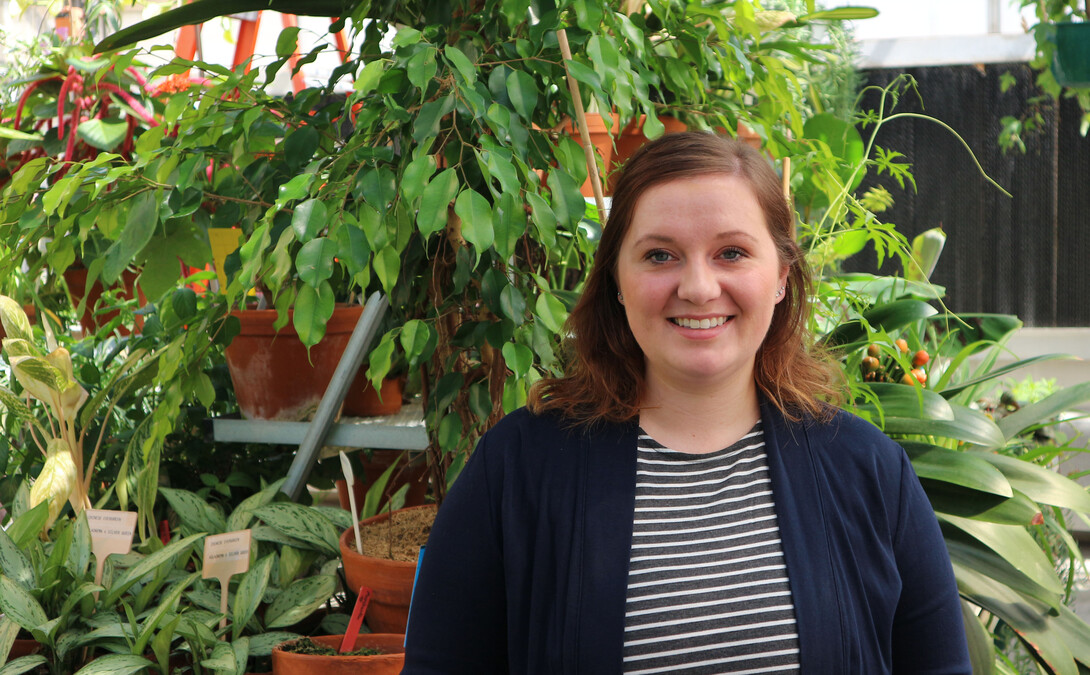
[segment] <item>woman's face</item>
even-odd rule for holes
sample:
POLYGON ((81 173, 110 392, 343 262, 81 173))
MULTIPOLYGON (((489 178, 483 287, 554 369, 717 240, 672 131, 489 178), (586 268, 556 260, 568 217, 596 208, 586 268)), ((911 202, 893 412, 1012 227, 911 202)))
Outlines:
POLYGON ((752 381, 756 354, 770 326, 775 305, 785 296, 779 293, 789 269, 781 264, 756 195, 745 179, 727 174, 712 174, 674 180, 651 188, 638 199, 630 226, 621 244, 616 274, 630 328, 644 354, 648 386, 659 384, 691 388, 752 381))

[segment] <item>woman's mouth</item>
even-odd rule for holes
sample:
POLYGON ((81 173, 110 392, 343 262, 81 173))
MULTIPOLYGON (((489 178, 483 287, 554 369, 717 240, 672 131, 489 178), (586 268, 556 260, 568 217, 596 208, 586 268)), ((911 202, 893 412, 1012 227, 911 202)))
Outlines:
POLYGON ((730 317, 725 316, 710 318, 694 319, 679 317, 670 319, 674 324, 684 328, 695 329, 708 329, 720 326, 727 322, 730 317))

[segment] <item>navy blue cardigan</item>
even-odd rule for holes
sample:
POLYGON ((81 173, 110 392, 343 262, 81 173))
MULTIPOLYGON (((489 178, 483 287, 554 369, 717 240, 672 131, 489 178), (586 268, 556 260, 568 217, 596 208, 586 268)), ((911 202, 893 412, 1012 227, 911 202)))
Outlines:
MULTIPOLYGON (((635 499, 636 425, 603 425, 592 431, 567 429, 558 417, 520 410, 509 415, 484 436, 441 508, 426 549, 411 607, 404 674, 579 673, 586 675, 621 673, 625 601, 635 499)), ((772 406, 764 404, 762 414, 775 503, 798 626, 803 674, 890 673, 971 673, 957 589, 937 520, 903 450, 869 423, 842 412, 828 423, 791 424, 772 406)))

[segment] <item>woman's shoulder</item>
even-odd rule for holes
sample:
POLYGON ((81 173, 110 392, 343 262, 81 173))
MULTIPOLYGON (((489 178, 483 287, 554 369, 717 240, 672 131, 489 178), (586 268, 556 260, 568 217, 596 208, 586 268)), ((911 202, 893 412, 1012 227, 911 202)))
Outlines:
POLYGON ((796 424, 803 432, 812 451, 832 462, 862 462, 866 464, 879 463, 894 467, 900 467, 904 451, 900 445, 870 421, 848 411, 837 409, 827 419, 807 418, 796 424))

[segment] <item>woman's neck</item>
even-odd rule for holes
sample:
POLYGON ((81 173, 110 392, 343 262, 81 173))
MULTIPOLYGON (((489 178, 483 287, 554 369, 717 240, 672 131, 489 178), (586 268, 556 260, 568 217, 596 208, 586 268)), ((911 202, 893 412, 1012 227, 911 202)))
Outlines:
POLYGON ((732 386, 705 387, 699 388, 673 386, 669 383, 649 378, 646 391, 640 406, 640 425, 653 439, 674 450, 691 453, 714 452, 729 446, 746 434, 760 418, 756 383, 750 378, 732 386))

